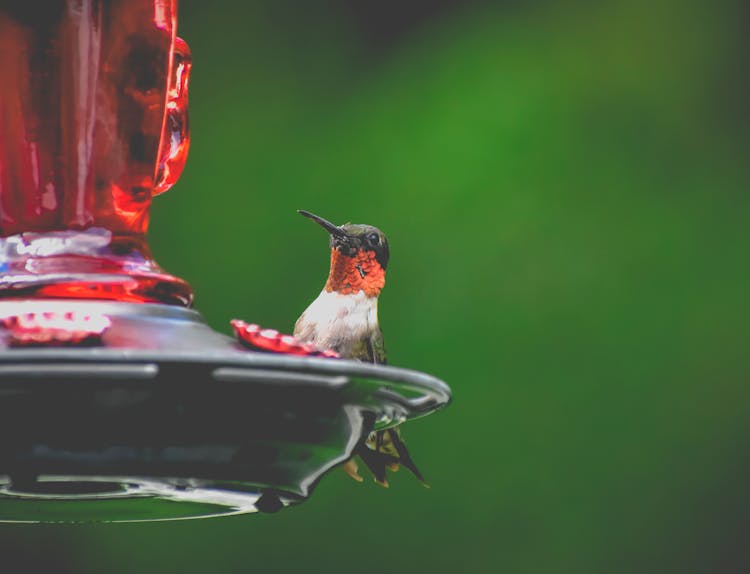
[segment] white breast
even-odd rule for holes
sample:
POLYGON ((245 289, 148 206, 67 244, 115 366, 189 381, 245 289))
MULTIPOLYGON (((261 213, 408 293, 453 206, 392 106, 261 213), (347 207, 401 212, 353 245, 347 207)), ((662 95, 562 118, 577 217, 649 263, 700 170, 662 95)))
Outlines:
POLYGON ((378 328, 377 305, 378 297, 367 297, 361 290, 355 294, 344 295, 334 292, 328 292, 323 290, 299 318, 295 326, 294 335, 304 342, 308 342, 322 348, 343 350, 341 345, 351 341, 359 341, 369 333, 378 328))

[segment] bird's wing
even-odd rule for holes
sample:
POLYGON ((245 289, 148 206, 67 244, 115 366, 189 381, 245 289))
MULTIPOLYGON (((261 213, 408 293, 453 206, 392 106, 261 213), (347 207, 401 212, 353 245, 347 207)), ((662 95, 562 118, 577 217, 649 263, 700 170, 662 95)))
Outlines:
POLYGON ((377 364, 386 364, 387 362, 386 353, 382 331, 378 328, 373 332, 368 340, 368 352, 370 362, 377 364))
POLYGON ((382 333, 378 328, 377 330, 371 333, 360 340, 352 343, 348 350, 340 353, 346 358, 368 363, 381 364, 386 364, 386 356, 382 333))

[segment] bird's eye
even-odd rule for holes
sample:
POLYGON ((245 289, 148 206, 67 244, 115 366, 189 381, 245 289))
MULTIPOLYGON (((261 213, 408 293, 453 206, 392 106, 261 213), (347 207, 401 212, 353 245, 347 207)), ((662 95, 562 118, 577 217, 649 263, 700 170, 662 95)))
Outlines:
POLYGON ((375 233, 372 233, 368 235, 368 239, 371 244, 373 245, 377 245, 380 243, 380 239, 379 235, 375 233))

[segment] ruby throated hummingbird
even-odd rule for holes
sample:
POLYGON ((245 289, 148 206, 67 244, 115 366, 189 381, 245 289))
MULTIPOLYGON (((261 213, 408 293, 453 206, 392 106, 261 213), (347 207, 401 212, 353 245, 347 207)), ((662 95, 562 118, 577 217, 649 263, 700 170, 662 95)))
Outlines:
MULTIPOLYGON (((379 364, 386 364, 386 354, 377 313, 379 295, 385 284, 385 274, 389 256, 388 242, 383 232, 374 226, 349 223, 339 226, 309 212, 300 210, 300 214, 311 219, 327 230, 330 236, 330 269, 327 281, 320 294, 301 315, 295 325, 294 336, 304 343, 310 343, 319 348, 334 350, 343 358, 379 364)), ((397 470, 399 465, 406 466, 424 484, 424 479, 412 460, 401 438, 399 428, 392 428, 373 432, 355 448, 355 452, 371 471, 379 485, 388 486, 386 470, 397 470)), ((355 461, 351 459, 343 467, 356 480, 361 481, 355 461)))

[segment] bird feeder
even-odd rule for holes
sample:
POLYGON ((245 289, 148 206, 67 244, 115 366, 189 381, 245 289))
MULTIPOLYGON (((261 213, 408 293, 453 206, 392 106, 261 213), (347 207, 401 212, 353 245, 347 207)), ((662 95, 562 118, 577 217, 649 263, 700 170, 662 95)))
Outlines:
POLYGON ((337 359, 271 332, 256 331, 266 348, 251 349, 239 339, 212 330, 192 307, 193 293, 188 283, 163 271, 152 256, 145 238, 151 198, 169 189, 180 176, 188 151, 187 94, 191 60, 187 44, 176 36, 176 0, 0 0, 0 522, 51 522, 167 520, 275 511, 306 499, 325 472, 349 458, 357 444, 372 431, 428 414, 448 404, 451 392, 443 382, 422 372, 337 359))

